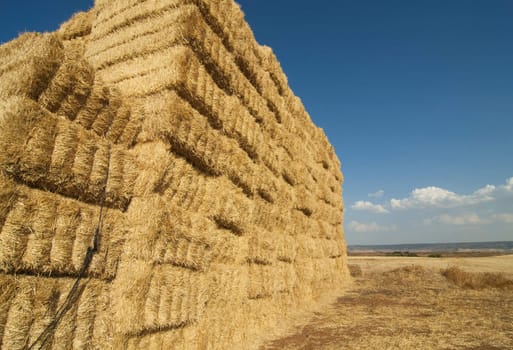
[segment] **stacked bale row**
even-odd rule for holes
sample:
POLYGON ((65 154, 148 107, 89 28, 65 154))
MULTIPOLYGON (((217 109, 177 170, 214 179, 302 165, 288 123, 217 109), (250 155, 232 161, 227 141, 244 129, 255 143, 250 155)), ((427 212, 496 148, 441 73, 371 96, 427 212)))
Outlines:
POLYGON ((125 212, 135 191, 136 164, 128 149, 139 132, 141 122, 117 93, 95 77, 94 70, 80 54, 85 48, 83 39, 63 40, 64 35, 27 33, 0 48, 0 303, 2 310, 0 320, 0 348, 25 349, 37 341, 36 348, 81 348, 109 344, 113 333, 111 329, 110 288, 116 276, 128 229, 125 212), (83 273, 86 256, 96 240, 97 250, 83 273), (78 293, 69 293, 79 275, 85 279, 78 284, 78 293), (67 309, 59 323, 52 326, 63 308, 67 309), (95 238, 98 228, 102 235, 95 238), (99 222, 100 211, 104 218, 99 222))
POLYGON ((0 182, 5 185, 0 195, 0 277, 7 281, 0 294, 5 317, 0 317, 0 343, 18 349, 32 343, 65 303, 67 289, 80 273, 87 250, 93 246, 100 213, 104 206, 100 242, 72 308, 52 333, 47 348, 92 346, 122 348, 248 348, 295 310, 309 308, 328 288, 345 283, 347 276, 342 226, 341 175, 339 162, 323 132, 314 126, 298 98, 292 93, 272 51, 257 44, 239 7, 231 0, 132 0, 126 1, 96 0, 95 9, 75 16, 55 34, 27 34, 0 48, 0 182), (24 319, 28 326, 16 327, 15 319, 24 319), (37 289, 51 286, 39 296, 37 289), (33 285, 32 293, 21 292, 33 285), (12 280, 13 273, 23 276, 12 280))

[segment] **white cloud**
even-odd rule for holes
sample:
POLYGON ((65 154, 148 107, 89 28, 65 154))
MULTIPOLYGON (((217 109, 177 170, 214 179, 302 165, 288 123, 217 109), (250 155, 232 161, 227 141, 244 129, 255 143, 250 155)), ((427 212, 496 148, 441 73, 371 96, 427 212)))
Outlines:
POLYGON ((509 213, 504 213, 500 214, 496 214, 492 216, 493 219, 506 223, 513 223, 513 214, 509 213))
POLYGON ((506 184, 502 186, 501 187, 501 188, 509 192, 513 192, 513 177, 510 177, 510 178, 506 180, 506 184))
POLYGON ((369 193, 368 196, 368 197, 375 198, 381 198, 384 194, 384 190, 380 189, 382 190, 379 190, 373 193, 369 193))
POLYGON ((475 213, 460 215, 455 216, 446 214, 441 215, 437 218, 440 223, 451 225, 476 225, 486 223, 486 221, 482 219, 475 213))
POLYGON ((389 226, 383 225, 378 225, 378 224, 374 222, 368 223, 361 223, 356 221, 352 221, 348 224, 347 228, 352 231, 359 232, 357 233, 378 232, 383 232, 396 231, 398 226, 394 225, 389 226))
POLYGON ((450 208, 468 205, 472 205, 495 200, 494 195, 497 191, 497 187, 492 185, 486 185, 486 186, 477 190, 471 194, 467 195, 461 195, 445 189, 433 186, 413 190, 408 197, 401 199, 390 199, 390 206, 395 209, 425 208, 429 207, 442 208, 450 208))
POLYGON ((351 207, 351 208, 356 210, 367 211, 375 213, 388 213, 388 210, 384 208, 384 206, 378 204, 374 204, 368 201, 356 201, 351 207))

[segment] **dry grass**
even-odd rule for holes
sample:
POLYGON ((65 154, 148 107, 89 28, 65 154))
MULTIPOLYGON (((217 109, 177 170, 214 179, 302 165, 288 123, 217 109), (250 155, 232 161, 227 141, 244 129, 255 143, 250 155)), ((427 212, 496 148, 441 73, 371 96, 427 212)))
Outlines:
POLYGON ((500 273, 488 273, 490 272, 475 273, 467 272, 456 266, 453 266, 449 268, 441 270, 441 274, 459 287, 474 289, 494 288, 503 289, 513 289, 513 280, 506 278, 504 274, 500 273))
POLYGON ((447 261, 438 262, 439 266, 433 266, 430 258, 416 258, 416 264, 412 266, 410 258, 388 258, 350 259, 351 270, 356 272, 359 266, 364 272, 362 276, 356 278, 353 288, 339 297, 336 303, 324 309, 317 310, 311 319, 300 326, 292 334, 265 344, 261 349, 465 349, 513 349, 513 290, 508 287, 511 281, 507 272, 492 272, 494 263, 496 271, 513 266, 513 255, 502 257, 487 257, 485 269, 481 258, 463 258, 460 265, 457 258, 450 258, 453 267, 440 269, 447 261), (459 285, 442 275, 455 276, 449 278, 458 281, 459 285), (473 290, 466 286, 471 281, 473 290), (466 272, 459 266, 463 266, 471 272, 466 272))

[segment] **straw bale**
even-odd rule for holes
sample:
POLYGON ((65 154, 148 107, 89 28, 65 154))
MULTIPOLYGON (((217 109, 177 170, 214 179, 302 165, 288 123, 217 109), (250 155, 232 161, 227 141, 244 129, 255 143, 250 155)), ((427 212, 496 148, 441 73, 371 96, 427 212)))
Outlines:
POLYGON ((293 95, 288 87, 288 80, 286 76, 283 72, 273 51, 270 47, 264 45, 258 46, 258 52, 261 64, 263 69, 269 73, 270 77, 275 85, 278 92, 281 96, 288 96, 293 95))
POLYGON ((181 114, 170 120, 165 120, 161 119, 160 124, 162 136, 166 138, 171 145, 174 152, 184 157, 198 168, 207 174, 215 175, 226 174, 236 185, 241 187, 245 193, 249 195, 254 193, 254 180, 251 175, 255 173, 254 169, 255 165, 247 155, 239 148, 237 143, 233 139, 229 139, 217 130, 211 128, 207 120, 197 113, 192 110, 190 112, 183 110, 181 114))
POLYGON ((279 293, 291 293, 296 283, 297 279, 293 265, 287 264, 279 264, 275 266, 260 265, 254 264, 249 267, 249 274, 248 299, 259 299, 272 297, 279 293))
POLYGON ((14 296, 16 293, 16 284, 13 276, 7 275, 0 273, 0 344, 1 346, 4 335, 5 327, 8 318, 10 306, 14 296))
POLYGON ((131 105, 123 104, 117 111, 113 121, 105 135, 106 139, 112 142, 126 145, 130 147, 133 146, 141 128, 141 117, 133 114, 131 105))
MULTIPOLYGON (((246 84, 247 81, 253 86, 257 93, 262 95, 266 102, 266 106, 275 116, 276 121, 280 123, 284 123, 288 129, 294 130, 294 120, 285 100, 282 98, 283 92, 283 87, 277 83, 271 74, 263 70, 261 66, 262 56, 260 52, 260 47, 256 42, 252 33, 244 19, 242 12, 239 7, 228 2, 218 1, 211 2, 207 5, 204 1, 196 1, 205 19, 213 30, 219 37, 225 47, 233 54, 234 57, 230 64, 236 63, 238 69, 229 68, 223 69, 231 74, 235 73, 244 75, 245 79, 239 76, 236 78, 232 77, 232 82, 239 85, 239 90, 249 91, 253 89, 241 88, 240 83, 246 84), (228 27, 223 31, 221 23, 228 27)), ((214 56, 213 52, 209 52, 212 57, 220 57, 224 58, 230 55, 223 54, 214 56)), ((284 85, 288 88, 288 84, 284 85)), ((207 42, 212 42, 212 39, 207 42)))
MULTIPOLYGON (((11 349, 27 349, 53 320, 57 311, 63 304, 74 281, 65 279, 47 278, 41 278, 29 276, 18 276, 7 280, 8 287, 2 284, 1 288, 15 289, 17 293, 10 293, 10 299, 6 302, 10 305, 8 313, 1 315, 6 319, 4 337, 0 339, 2 348, 11 349)), ((82 283, 81 291, 73 301, 71 307, 48 338, 42 349, 60 348, 75 349, 92 348, 91 337, 93 330, 105 329, 106 325, 95 325, 95 311, 102 295, 106 294, 106 285, 100 281, 91 280, 82 283)), ((41 341, 36 346, 42 346, 41 341)), ((2 303, 0 307, 6 305, 2 303)), ((4 279, 3 275, 0 279, 4 279)))
POLYGON ((314 259, 331 258, 337 258, 341 256, 341 244, 339 240, 325 239, 321 239, 312 237, 309 235, 306 234, 298 236, 298 256, 314 259))
POLYGON ((139 174, 136 186, 136 193, 145 193, 149 195, 153 193, 159 193, 163 195, 168 205, 172 205, 204 215, 212 219, 225 228, 233 229, 236 234, 242 233, 246 225, 252 220, 253 204, 226 176, 214 177, 205 176, 182 158, 178 158, 171 153, 163 143, 157 142, 139 145, 133 150, 137 153, 144 170, 139 174), (156 167, 151 165, 159 165, 160 169, 156 167))
POLYGON ((298 210, 290 210, 290 220, 294 223, 290 229, 290 233, 295 236, 305 233, 313 234, 314 235, 318 233, 318 229, 319 225, 318 225, 317 221, 307 216, 302 212, 298 210))
POLYGON ((316 204, 317 210, 313 213, 312 218, 325 221, 333 225, 341 225, 342 221, 342 210, 339 208, 335 208, 329 204, 327 204, 319 199, 316 204))
POLYGON ((294 263, 297 255, 298 248, 298 244, 296 239, 292 236, 281 233, 274 236, 275 243, 274 244, 276 248, 276 256, 277 260, 283 263, 294 263))
POLYGON ((45 108, 52 112, 66 116, 69 120, 74 120, 77 114, 89 95, 94 79, 94 73, 91 66, 84 60, 69 59, 64 61, 57 71, 47 88, 42 93, 39 98, 39 103, 45 108))
POLYGON ((93 83, 90 94, 89 95, 81 110, 78 113, 75 119, 77 123, 87 129, 90 129, 98 115, 109 102, 110 94, 110 89, 101 82, 101 80, 96 79, 93 83))
POLYGON ((127 206, 131 196, 135 174, 134 164, 129 154, 117 146, 112 145, 93 134, 62 118, 57 117, 39 107, 36 103, 26 99, 15 97, 4 102, 0 127, 0 145, 5 151, 0 156, 0 168, 9 174, 30 184, 50 189, 55 192, 92 203, 100 203, 104 191, 106 191, 105 201, 107 205, 123 209, 127 206), (69 165, 72 159, 74 163, 70 169, 69 165))
MULTIPOLYGON (((58 214, 57 210, 58 204, 49 196, 39 196, 37 203, 30 203, 32 211, 29 215, 27 222, 30 233, 27 238, 27 242, 21 264, 26 269, 30 271, 45 271, 51 263, 51 257, 50 253, 52 248, 52 242, 55 231, 56 219, 58 214)), ((28 197, 24 204, 29 201, 28 197)))
POLYGON ((83 349, 92 348, 95 325, 96 314, 98 313, 97 305, 101 295, 106 293, 106 289, 104 283, 95 280, 91 280, 80 296, 80 302, 78 305, 76 312, 76 321, 72 346, 73 349, 83 349))
POLYGON ((89 35, 91 33, 92 25, 96 15, 96 13, 93 9, 85 12, 79 12, 75 14, 68 20, 61 25, 57 32, 63 40, 70 40, 89 35))
POLYGON ((138 197, 144 197, 154 193, 163 193, 169 187, 172 180, 172 172, 180 169, 175 159, 170 152, 170 147, 160 140, 153 142, 147 142, 138 144, 133 148, 133 153, 140 170, 136 178, 134 186, 134 195, 138 197))
POLYGON ((112 96, 112 92, 107 105, 104 106, 99 112, 96 118, 91 126, 91 130, 95 132, 98 136, 105 136, 108 132, 114 121, 117 116, 117 113, 121 106, 121 102, 120 97, 112 96))
POLYGON ((292 221, 292 215, 294 211, 275 204, 272 204, 262 199, 257 198, 255 201, 257 204, 254 209, 254 224, 267 230, 268 231, 280 231, 287 232, 291 231, 297 225, 292 221))
MULTIPOLYGON (((24 186, 18 186, 16 190, 17 198, 6 218, 5 224, 0 232, 0 270, 10 272, 20 272, 32 274, 50 274, 76 276, 81 268, 88 248, 91 247, 99 215, 99 209, 55 194, 28 188, 24 186)), ((107 279, 114 278, 116 271, 116 265, 122 249, 126 230, 123 217, 117 212, 113 210, 105 211, 99 242, 99 251, 94 255, 93 260, 87 274, 107 279)))
POLYGON ((55 129, 58 120, 48 118, 48 112, 43 111, 36 103, 23 97, 13 97, 0 102, 0 148, 4 150, 0 155, 0 167, 7 173, 17 176, 23 176, 24 180, 35 183, 43 178, 50 165, 52 150, 53 152, 53 137, 55 129))
POLYGON ((274 245, 273 238, 270 233, 260 231, 259 233, 255 232, 250 236, 249 241, 249 253, 247 258, 248 262, 252 264, 265 265, 271 265, 275 263, 276 257, 276 253, 274 245))
MULTIPOLYGON (((5 320, 1 342, 2 348, 11 349, 25 349, 32 344, 53 320, 58 308, 62 305, 73 282, 72 280, 68 280, 49 278, 40 278, 29 276, 20 276, 6 279, 5 275, 0 278, 8 284, 2 284, 2 289, 8 292, 8 299, 4 301, 9 305, 9 310, 0 317, 5 320)), ((77 330, 91 329, 93 318, 82 311, 88 308, 94 307, 98 293, 103 292, 104 288, 102 284, 91 280, 84 289, 82 293, 77 296, 76 307, 72 307, 58 325, 54 332, 50 333, 43 349, 65 346, 70 349, 83 347, 73 347, 73 343, 78 344, 87 342, 87 333, 77 333, 77 330), (75 314, 78 308, 79 315, 75 314)), ((43 345, 38 342, 38 346, 43 345)), ((2 303, 2 307, 6 304, 2 303)))
POLYGON ((131 205, 128 214, 132 231, 124 249, 126 254, 131 258, 146 261, 151 261, 157 264, 169 264, 197 271, 207 270, 212 258, 213 248, 216 244, 215 227, 214 223, 199 215, 188 212, 179 207, 168 204, 163 197, 153 195, 144 201, 135 199, 131 205))
POLYGON ((0 185, 1 183, 0 190, 0 233, 8 214, 13 206, 17 199, 17 195, 16 186, 15 182, 10 179, 6 177, 0 172, 0 185))
POLYGON ((184 77, 185 73, 189 67, 190 50, 184 46, 175 46, 167 50, 163 50, 158 53, 144 57, 125 61, 122 66, 112 66, 96 73, 108 84, 115 84, 118 89, 127 97, 133 97, 144 96, 156 93, 170 87, 177 85, 180 78, 184 77))
POLYGON ((57 35, 53 34, 26 33, 21 35, 9 44, 3 45, 0 49, 0 98, 5 98, 15 95, 21 95, 36 99, 46 87, 59 67, 64 55, 63 51, 63 47, 57 35))
POLYGON ((204 274, 166 264, 162 265, 157 265, 139 260, 132 260, 128 262, 121 263, 118 278, 114 280, 112 289, 114 317, 113 321, 117 332, 128 335, 133 335, 154 333, 160 329, 169 329, 182 327, 199 319, 204 311, 205 305, 208 300, 208 285, 204 274))
POLYGON ((11 349, 23 349, 28 347, 30 339, 30 329, 33 322, 33 318, 32 314, 34 307, 35 287, 34 289, 35 280, 22 279, 16 283, 16 292, 13 296, 7 317, 4 330, 4 335, 2 341, 2 348, 11 349))
MULTIPOLYGON (((135 22, 151 18, 160 18, 159 13, 173 10, 174 9, 186 5, 188 1, 180 0, 172 0, 168 1, 160 0, 129 0, 122 2, 113 2, 111 1, 98 12, 91 35, 90 40, 94 42, 110 34, 117 33, 123 34, 123 30, 135 22)), ((102 6, 97 0, 95 6, 102 6)), ((98 53, 97 51, 90 51, 94 55, 98 53)), ((134 32, 133 37, 137 36, 134 32)))
POLYGON ((247 261, 252 264, 269 265, 275 265, 279 263, 293 263, 297 254, 298 244, 296 243, 296 239, 282 232, 271 232, 256 227, 251 232, 248 243, 249 247, 247 261))
POLYGON ((13 271, 21 265, 21 261, 28 241, 28 237, 30 233, 30 227, 27 218, 30 217, 30 213, 33 208, 25 205, 19 199, 12 207, 5 220, 0 236, 0 271, 7 272, 13 271))
POLYGON ((309 190, 305 186, 301 185, 295 187, 296 202, 295 203, 294 208, 302 212, 305 216, 310 217, 315 213, 317 216, 318 208, 319 203, 309 190))
MULTIPOLYGON (((187 25, 187 20, 191 12, 194 8, 188 4, 177 8, 167 1, 158 1, 154 8, 149 8, 149 3, 142 5, 135 6, 129 10, 138 12, 137 21, 106 34, 102 33, 102 29, 111 29, 103 25, 96 26, 86 54, 97 69, 101 70, 107 67, 121 63, 126 60, 150 54, 159 50, 168 48, 184 41, 184 33, 188 33, 182 27, 187 25), (140 16, 141 8, 144 8, 154 15, 144 17, 140 16), (164 11, 158 10, 163 7, 164 11)), ((129 18, 123 18, 123 21, 130 20, 129 18)))

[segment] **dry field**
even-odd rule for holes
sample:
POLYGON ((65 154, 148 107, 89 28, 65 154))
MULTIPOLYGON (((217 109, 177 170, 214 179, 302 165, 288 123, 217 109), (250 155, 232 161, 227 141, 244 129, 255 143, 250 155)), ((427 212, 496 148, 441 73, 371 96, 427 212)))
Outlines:
POLYGON ((299 326, 288 335, 265 344, 260 350, 283 349, 476 349, 484 350, 513 349, 513 255, 492 257, 454 258, 353 257, 348 258, 355 278, 352 287, 329 306, 316 311, 311 319, 299 326))

